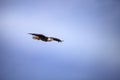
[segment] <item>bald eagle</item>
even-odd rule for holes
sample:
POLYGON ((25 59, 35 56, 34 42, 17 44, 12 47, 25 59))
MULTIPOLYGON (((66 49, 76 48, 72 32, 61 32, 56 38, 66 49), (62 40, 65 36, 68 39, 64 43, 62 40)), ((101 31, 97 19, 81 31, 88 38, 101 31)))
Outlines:
POLYGON ((34 36, 32 38, 37 40, 41 40, 46 42, 55 41, 59 42, 63 42, 63 41, 57 38, 53 37, 48 37, 42 34, 31 33, 27 33, 34 36))

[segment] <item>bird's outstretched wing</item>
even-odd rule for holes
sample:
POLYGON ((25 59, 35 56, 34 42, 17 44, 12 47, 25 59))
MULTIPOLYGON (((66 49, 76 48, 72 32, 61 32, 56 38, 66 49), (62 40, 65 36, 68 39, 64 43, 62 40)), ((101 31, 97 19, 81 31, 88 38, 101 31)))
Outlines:
POLYGON ((60 42, 64 42, 63 41, 57 38, 51 37, 50 37, 52 40, 60 42))
POLYGON ((47 37, 45 35, 41 34, 32 33, 28 33, 28 34, 40 37, 47 37))
POLYGON ((31 35, 33 35, 33 39, 42 40, 43 41, 47 41, 48 39, 48 37, 42 34, 28 33, 31 35))

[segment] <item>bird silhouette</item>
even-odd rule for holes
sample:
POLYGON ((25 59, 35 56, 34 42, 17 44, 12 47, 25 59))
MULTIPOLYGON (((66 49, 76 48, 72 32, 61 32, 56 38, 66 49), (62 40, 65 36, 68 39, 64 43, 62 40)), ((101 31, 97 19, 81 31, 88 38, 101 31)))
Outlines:
POLYGON ((45 42, 57 41, 58 42, 63 42, 63 41, 57 38, 53 37, 48 37, 42 34, 31 33, 27 33, 34 36, 32 38, 37 40, 41 40, 45 42))

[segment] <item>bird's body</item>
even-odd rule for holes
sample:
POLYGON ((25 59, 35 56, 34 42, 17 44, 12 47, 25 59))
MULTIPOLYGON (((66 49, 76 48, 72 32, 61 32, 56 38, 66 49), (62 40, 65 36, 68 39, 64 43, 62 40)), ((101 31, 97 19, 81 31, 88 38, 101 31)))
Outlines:
POLYGON ((33 39, 40 40, 47 42, 54 41, 62 42, 63 41, 57 38, 52 37, 48 37, 42 34, 28 33, 31 35, 33 35, 33 39))

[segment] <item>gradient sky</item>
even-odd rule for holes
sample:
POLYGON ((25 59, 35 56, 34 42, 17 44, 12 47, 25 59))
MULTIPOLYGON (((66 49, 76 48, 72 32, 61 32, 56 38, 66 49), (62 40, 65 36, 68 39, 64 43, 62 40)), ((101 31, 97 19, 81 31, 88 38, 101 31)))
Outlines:
POLYGON ((119 80, 120 78, 119 73, 120 75, 120 9, 120 0, 5 0, 1 0, 0 5, 0 37, 1 35, 0 42, 0 52, 1 50, 0 59, 0 80, 119 80), (47 42, 37 41, 32 39, 31 36, 26 33, 40 33, 49 36, 57 37, 65 41, 63 43, 51 42, 45 43, 47 42))

